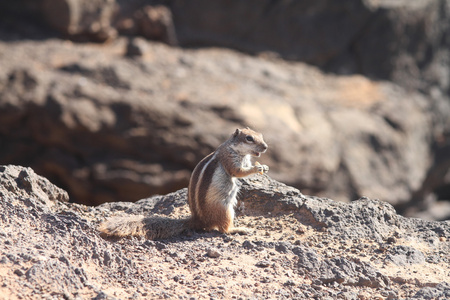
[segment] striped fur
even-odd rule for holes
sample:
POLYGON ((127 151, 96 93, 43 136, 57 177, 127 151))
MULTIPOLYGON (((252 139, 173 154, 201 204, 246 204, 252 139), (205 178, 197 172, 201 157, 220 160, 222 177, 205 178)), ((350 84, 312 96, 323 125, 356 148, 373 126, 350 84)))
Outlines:
POLYGON ((233 136, 223 144, 219 146, 217 150, 206 157, 197 165, 192 174, 189 185, 188 200, 190 209, 192 214, 191 223, 191 227, 195 229, 213 230, 215 229, 225 233, 234 232, 241 232, 245 230, 233 227, 234 211, 234 207, 237 202, 238 185, 236 183, 236 177, 243 177, 262 171, 251 164, 250 156, 257 154, 258 156, 267 149, 267 145, 263 140, 261 135, 249 129, 242 130, 237 130, 233 136), (251 134, 253 142, 246 141, 246 139, 251 134))
MULTIPOLYGON (((209 185, 212 178, 211 170, 217 166, 216 152, 209 155, 202 160, 196 167, 191 175, 191 179, 189 185, 188 201, 191 212, 194 218, 196 217, 200 218, 202 217, 201 202, 197 200, 200 192, 201 183, 203 182, 203 190, 206 191, 209 185), (207 176, 204 176, 206 172, 207 176), (210 166, 211 162, 213 164, 210 166)), ((202 195, 203 199, 206 199, 205 195, 202 195)))

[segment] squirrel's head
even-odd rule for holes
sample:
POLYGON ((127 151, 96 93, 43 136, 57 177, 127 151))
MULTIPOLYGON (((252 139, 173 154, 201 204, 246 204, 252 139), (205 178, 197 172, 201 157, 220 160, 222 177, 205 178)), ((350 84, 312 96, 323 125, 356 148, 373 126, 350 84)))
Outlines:
POLYGON ((254 131, 247 127, 248 128, 242 129, 236 129, 232 136, 232 146, 235 151, 242 155, 250 155, 258 157, 268 149, 268 146, 263 139, 262 134, 254 131))

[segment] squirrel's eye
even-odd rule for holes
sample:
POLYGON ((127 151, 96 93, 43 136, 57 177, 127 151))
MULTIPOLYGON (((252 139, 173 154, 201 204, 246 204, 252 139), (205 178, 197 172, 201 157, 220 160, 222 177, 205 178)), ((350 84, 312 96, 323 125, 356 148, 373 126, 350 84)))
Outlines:
POLYGON ((249 142, 254 142, 254 140, 252 136, 246 136, 246 140, 249 142))

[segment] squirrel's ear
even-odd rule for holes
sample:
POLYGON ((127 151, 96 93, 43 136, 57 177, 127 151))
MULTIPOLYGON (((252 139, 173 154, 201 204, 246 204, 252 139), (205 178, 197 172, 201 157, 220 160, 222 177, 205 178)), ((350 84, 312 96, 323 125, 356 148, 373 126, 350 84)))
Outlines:
POLYGON ((234 137, 238 136, 241 132, 241 130, 240 129, 236 129, 236 130, 233 135, 233 137, 234 137))

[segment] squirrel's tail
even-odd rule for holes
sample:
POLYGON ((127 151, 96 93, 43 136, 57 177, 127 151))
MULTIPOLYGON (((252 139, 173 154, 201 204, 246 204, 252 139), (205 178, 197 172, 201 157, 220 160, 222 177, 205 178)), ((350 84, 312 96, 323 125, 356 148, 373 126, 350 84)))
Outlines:
POLYGON ((114 217, 100 224, 98 229, 103 235, 115 237, 121 237, 134 236, 145 237, 152 240, 163 239, 168 238, 182 234, 186 230, 190 228, 190 218, 180 219, 172 219, 165 217, 154 216, 150 217, 138 216, 129 216, 125 217, 114 217))

